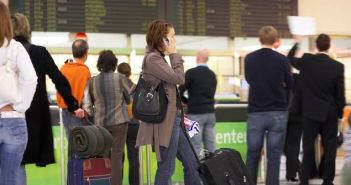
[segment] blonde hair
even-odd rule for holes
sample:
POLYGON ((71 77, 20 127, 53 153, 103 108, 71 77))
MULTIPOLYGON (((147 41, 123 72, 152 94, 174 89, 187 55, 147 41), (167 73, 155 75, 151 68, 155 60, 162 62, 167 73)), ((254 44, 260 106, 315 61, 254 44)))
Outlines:
POLYGON ((259 39, 261 43, 261 44, 268 45, 272 45, 276 42, 279 37, 278 32, 273 26, 263 26, 259 31, 259 39))
POLYGON ((10 17, 9 11, 6 5, 1 1, 0 2, 0 38, 0 48, 4 43, 6 38, 9 42, 12 38, 12 33, 10 17))
POLYGON ((17 13, 11 16, 12 23, 13 29, 14 38, 15 37, 22 37, 29 41, 31 37, 31 34, 29 22, 27 18, 27 17, 20 13, 17 13))

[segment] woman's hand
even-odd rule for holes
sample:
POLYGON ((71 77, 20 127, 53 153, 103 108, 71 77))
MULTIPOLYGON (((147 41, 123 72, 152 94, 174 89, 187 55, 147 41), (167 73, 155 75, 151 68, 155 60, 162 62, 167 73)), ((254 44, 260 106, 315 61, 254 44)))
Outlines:
POLYGON ((166 46, 166 51, 168 54, 172 54, 177 52, 176 49, 175 43, 176 44, 174 37, 170 37, 168 38, 169 40, 169 44, 170 45, 166 46))
POLYGON ((1 112, 10 111, 14 111, 13 105, 9 104, 1 108, 0 109, 1 112))

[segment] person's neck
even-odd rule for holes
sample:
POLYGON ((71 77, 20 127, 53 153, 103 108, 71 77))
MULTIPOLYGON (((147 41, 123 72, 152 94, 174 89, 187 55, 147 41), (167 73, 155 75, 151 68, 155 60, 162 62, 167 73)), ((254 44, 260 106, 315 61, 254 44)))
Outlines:
POLYGON ((207 66, 207 63, 205 62, 197 62, 197 66, 207 66))
POLYGON ((318 53, 323 54, 329 55, 329 52, 327 51, 318 51, 318 53))
POLYGON ((74 61, 78 63, 85 63, 86 60, 83 58, 74 58, 74 61))
POLYGON ((262 44, 262 48, 264 48, 273 49, 273 45, 266 45, 262 44))

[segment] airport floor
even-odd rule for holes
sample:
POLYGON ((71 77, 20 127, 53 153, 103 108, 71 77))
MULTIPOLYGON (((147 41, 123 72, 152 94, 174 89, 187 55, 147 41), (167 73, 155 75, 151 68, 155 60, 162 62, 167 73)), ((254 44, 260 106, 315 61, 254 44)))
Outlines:
MULTIPOLYGON (((334 181, 334 185, 340 185, 341 183, 341 170, 343 166, 344 160, 343 162, 343 158, 344 157, 338 156, 336 160, 336 175, 334 181)), ((289 185, 300 184, 297 182, 287 182, 285 178, 286 169, 285 166, 285 157, 282 157, 281 161, 280 174, 280 185, 289 185)), ((310 185, 321 185, 322 183, 322 179, 311 179, 309 182, 310 185)), ((264 183, 262 182, 261 182, 257 184, 264 185, 264 183)))
MULTIPOLYGON (((280 180, 280 185, 295 185, 300 183, 298 182, 287 182, 285 178, 286 169, 285 166, 285 157, 282 157, 281 161, 280 180)), ((341 183, 341 171, 343 164, 343 157, 339 157, 339 155, 336 160, 336 174, 334 182, 334 185, 340 185, 341 183)), ((310 185, 321 185, 322 183, 322 179, 311 179, 309 182, 310 185)), ((265 183, 261 180, 261 181, 257 184, 260 185, 264 185, 265 183)), ((182 185, 184 184, 177 183, 172 184, 175 185, 182 185)))

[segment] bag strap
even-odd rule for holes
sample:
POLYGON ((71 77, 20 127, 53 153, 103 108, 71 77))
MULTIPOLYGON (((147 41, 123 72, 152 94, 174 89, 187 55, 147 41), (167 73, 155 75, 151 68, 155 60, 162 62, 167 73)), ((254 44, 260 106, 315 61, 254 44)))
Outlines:
POLYGON ((94 81, 95 77, 91 77, 89 81, 89 92, 92 104, 94 104, 95 99, 94 95, 93 90, 94 81))
POLYGON ((131 103, 130 96, 130 94, 127 90, 127 93, 124 89, 123 83, 122 80, 122 76, 123 74, 118 73, 119 77, 119 81, 120 91, 121 95, 122 93, 123 99, 126 103, 127 105, 131 103))
POLYGON ((11 71, 12 70, 11 66, 12 56, 11 58, 12 52, 12 39, 11 39, 8 44, 8 48, 6 53, 6 57, 5 61, 6 60, 4 64, 3 63, 3 67, 4 65, 7 71, 11 71))
MULTIPOLYGON (((190 137, 188 133, 187 134, 187 129, 185 128, 184 117, 184 111, 182 106, 179 107, 181 111, 180 110, 181 114, 181 126, 182 130, 184 133, 189 144, 193 154, 194 154, 195 157, 198 163, 200 164, 200 160, 196 152, 190 139, 190 137)), ((179 87, 176 87, 176 91, 178 98, 180 98, 180 94, 178 88, 179 87)))
POLYGON ((122 82, 122 77, 121 79, 122 74, 118 73, 119 77, 119 79, 120 91, 123 95, 124 94, 123 87, 122 83, 123 84, 122 82))

